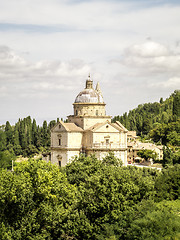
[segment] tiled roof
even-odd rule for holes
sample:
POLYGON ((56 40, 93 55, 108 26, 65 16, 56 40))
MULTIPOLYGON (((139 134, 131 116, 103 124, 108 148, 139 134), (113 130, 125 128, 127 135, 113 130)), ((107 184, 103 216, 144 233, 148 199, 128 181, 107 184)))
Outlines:
POLYGON ((63 124, 67 131, 81 132, 84 130, 76 125, 77 124, 71 123, 65 123, 63 124))

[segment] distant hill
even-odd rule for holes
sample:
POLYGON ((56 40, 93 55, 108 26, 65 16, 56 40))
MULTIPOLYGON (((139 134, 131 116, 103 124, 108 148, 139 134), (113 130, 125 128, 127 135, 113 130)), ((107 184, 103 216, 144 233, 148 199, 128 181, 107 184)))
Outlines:
POLYGON ((176 90, 170 95, 171 96, 164 101, 161 97, 159 102, 141 104, 136 108, 130 111, 125 113, 121 116, 116 116, 113 118, 113 122, 117 121, 117 120, 121 122, 128 130, 135 130, 139 136, 150 138, 154 141, 164 144, 168 144, 180 146, 180 90, 176 90))

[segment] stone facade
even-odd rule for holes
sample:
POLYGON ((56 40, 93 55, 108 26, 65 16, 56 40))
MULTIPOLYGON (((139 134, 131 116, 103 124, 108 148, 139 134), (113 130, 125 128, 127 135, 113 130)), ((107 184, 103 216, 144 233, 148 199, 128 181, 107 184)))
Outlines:
POLYGON ((86 155, 95 154, 96 157, 101 160, 103 158, 107 155, 109 151, 113 151, 116 156, 121 159, 124 165, 127 166, 127 130, 120 122, 112 123, 111 120, 111 116, 106 116, 105 105, 102 94, 98 83, 95 90, 93 87, 93 82, 89 77, 86 81, 86 85, 85 89, 78 94, 73 105, 74 109, 74 115, 68 116, 68 124, 61 121, 58 122, 51 131, 51 162, 58 165, 63 166, 72 161, 74 156, 79 156, 81 153, 86 155))

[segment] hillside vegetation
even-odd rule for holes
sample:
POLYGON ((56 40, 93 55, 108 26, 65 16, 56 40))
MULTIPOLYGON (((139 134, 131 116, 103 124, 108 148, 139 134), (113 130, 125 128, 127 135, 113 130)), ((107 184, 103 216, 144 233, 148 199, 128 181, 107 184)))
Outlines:
POLYGON ((36 124, 36 120, 34 119, 32 120, 30 116, 28 117, 23 119, 19 119, 17 123, 13 126, 10 125, 9 121, 7 121, 5 125, 0 126, 0 167, 5 167, 9 168, 11 164, 11 161, 16 158, 16 156, 23 155, 21 156, 27 157, 32 156, 40 152, 44 151, 49 150, 50 144, 50 129, 56 124, 56 120, 52 120, 48 125, 46 120, 45 122, 44 120, 42 128, 36 124))
POLYGON ((165 100, 161 98, 159 102, 141 104, 136 108, 130 111, 125 113, 121 116, 115 116, 113 119, 114 122, 118 120, 129 130, 133 130, 137 132, 137 135, 141 136, 142 138, 151 139, 155 142, 160 144, 167 145, 169 144, 175 146, 180 146, 180 90, 176 90, 170 97, 165 100))

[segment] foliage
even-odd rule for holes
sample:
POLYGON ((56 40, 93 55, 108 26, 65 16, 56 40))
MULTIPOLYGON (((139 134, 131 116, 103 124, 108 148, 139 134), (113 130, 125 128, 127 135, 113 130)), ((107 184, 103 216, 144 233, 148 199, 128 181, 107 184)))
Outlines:
POLYGON ((154 195, 154 178, 156 173, 152 171, 148 172, 138 168, 130 167, 118 167, 117 164, 116 159, 111 153, 102 161, 97 160, 94 156, 88 157, 81 156, 80 159, 76 159, 64 169, 67 175, 69 182, 78 186, 79 195, 78 196, 78 209, 83 217, 84 221, 81 225, 78 234, 79 235, 78 239, 105 239, 104 234, 113 233, 115 228, 121 229, 119 231, 119 235, 123 236, 127 225, 126 218, 128 217, 125 215, 132 211, 134 204, 138 203, 143 199, 147 199, 154 195), (99 234, 101 231, 101 237, 99 234))
POLYGON ((139 150, 137 153, 138 156, 142 158, 146 161, 150 160, 151 159, 156 160, 158 155, 157 154, 155 151, 147 149, 141 149, 143 150, 139 150))
POLYGON ((168 147, 164 147, 163 150, 163 159, 162 163, 163 167, 166 167, 171 165, 180 164, 180 150, 179 148, 175 149, 177 148, 171 148, 167 146, 168 147))
POLYGON ((15 156, 14 153, 7 150, 3 151, 1 151, 0 154, 0 168, 9 169, 11 169, 12 165, 12 161, 15 160, 15 156))
POLYGON ((60 238, 64 240, 63 236, 71 236, 71 232, 69 229, 69 216, 73 210, 74 206, 76 203, 76 188, 68 183, 65 177, 55 165, 48 164, 41 160, 28 160, 30 161, 18 164, 13 173, 1 169, 0 180, 0 239, 52 239, 56 239, 60 238))
POLYGON ((167 168, 162 169, 162 171, 158 178, 156 179, 155 183, 156 195, 156 199, 160 201, 164 199, 171 200, 175 200, 179 198, 180 194, 180 165, 178 164, 177 164, 173 166, 170 166, 167 168))
MULTIPOLYGON (((180 235, 180 216, 177 214, 176 209, 177 208, 173 209, 168 202, 162 202, 159 204, 155 204, 151 202, 146 201, 141 204, 137 206, 137 209, 133 217, 134 218, 132 222, 131 222, 127 232, 127 236, 126 239, 130 239, 128 240, 135 239, 143 240, 145 239, 149 240, 160 239, 175 239, 173 240, 179 239, 180 235)), ((180 200, 178 203, 179 207, 178 210, 180 210, 180 200)))
POLYGON ((104 164, 109 166, 113 165, 114 166, 118 166, 116 167, 121 166, 122 166, 122 161, 116 157, 115 158, 114 152, 109 152, 109 153, 102 161, 103 166, 104 164))
POLYGON ((174 93, 173 109, 173 115, 177 115, 175 116, 180 117, 180 90, 176 90, 174 93))
POLYGON ((131 166, 123 167, 119 165, 119 161, 111 152, 103 161, 97 160, 95 156, 90 156, 86 157, 82 155, 63 168, 59 169, 58 167, 40 160, 35 160, 31 159, 25 162, 18 163, 13 172, 1 169, 0 176, 0 239, 5 240, 13 240, 26 239, 33 240, 38 239, 42 240, 46 239, 51 240, 60 239, 75 239, 79 240, 84 239, 107 239, 122 239, 126 240, 135 239, 178 239, 180 235, 180 223, 179 219, 180 205, 180 200, 177 199, 180 193, 179 165, 170 167, 160 172, 154 169, 144 168, 143 169, 131 166))
POLYGON ((155 142, 166 145, 168 144, 180 146, 180 91, 176 89, 172 95, 164 101, 161 97, 159 104, 158 102, 141 104, 135 109, 128 112, 130 113, 125 113, 121 116, 115 116, 113 119, 114 122, 118 120, 129 130, 135 130, 139 136, 144 137, 151 139, 155 142))
POLYGON ((19 121, 13 126, 12 127, 8 121, 7 120, 6 125, 4 125, 0 126, 0 152, 6 150, 12 151, 14 152, 16 156, 21 155, 25 156, 23 157, 29 156, 33 156, 39 152, 42 148, 47 149, 49 148, 50 144, 50 130, 56 123, 55 119, 48 124, 48 126, 46 121, 43 122, 43 127, 37 126, 35 119, 31 120, 30 116, 28 117, 23 119, 19 119, 19 121))

